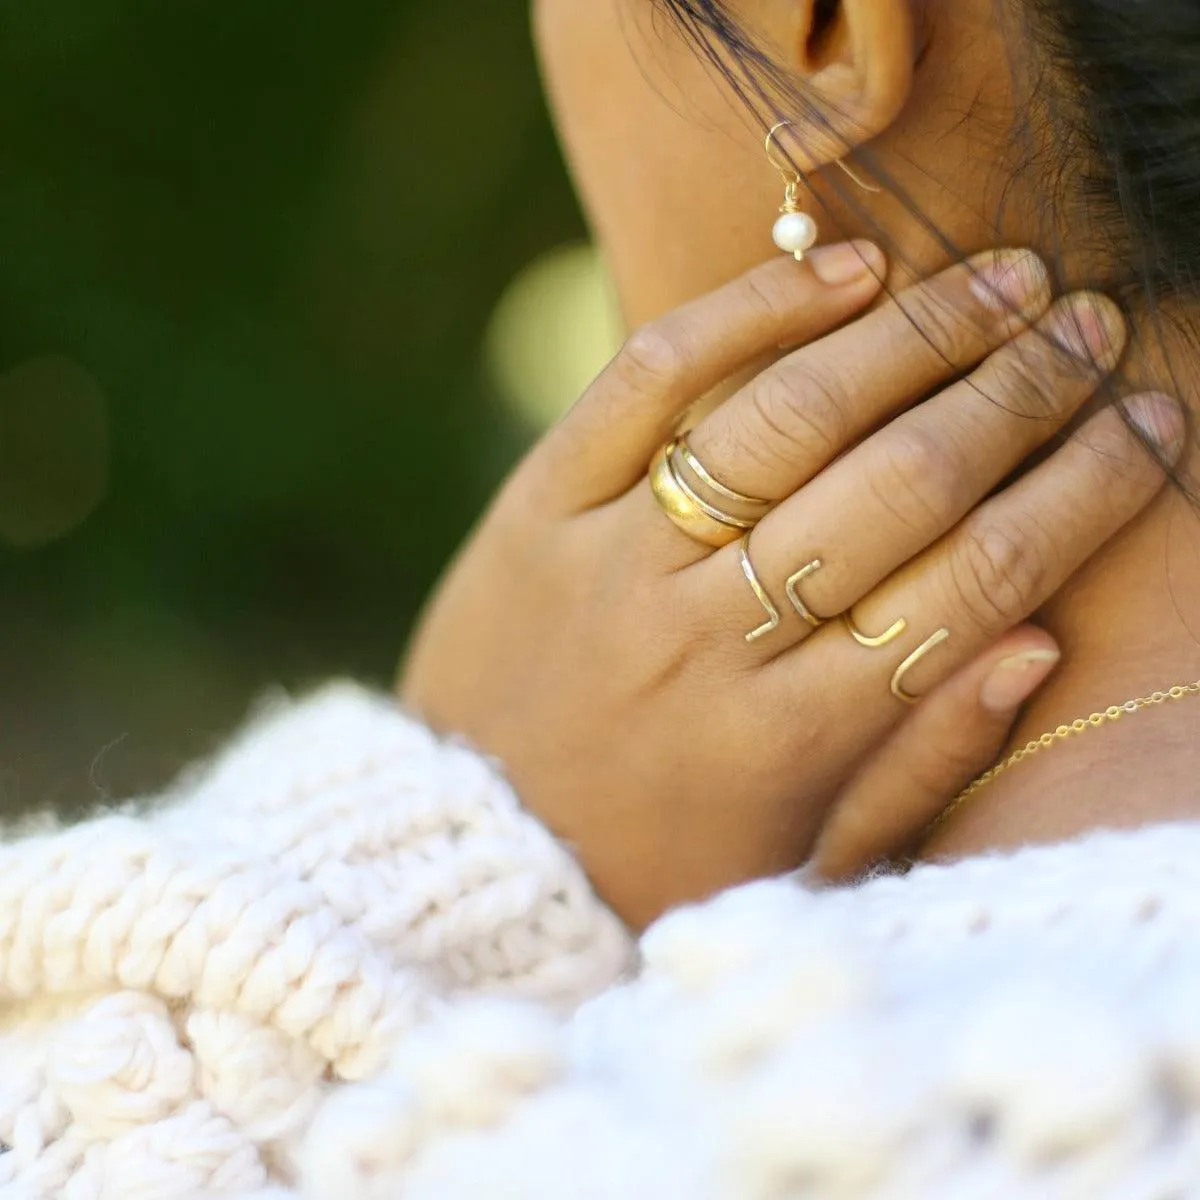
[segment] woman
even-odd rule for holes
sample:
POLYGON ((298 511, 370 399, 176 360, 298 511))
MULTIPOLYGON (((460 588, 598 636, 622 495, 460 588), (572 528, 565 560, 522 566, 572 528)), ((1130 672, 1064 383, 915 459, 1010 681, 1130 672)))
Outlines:
MULTIPOLYGON (((692 431, 692 449, 733 490, 787 502, 755 529, 749 553, 768 594, 784 604, 785 579, 810 559, 825 562, 802 589, 814 613, 846 612, 872 633, 906 617, 905 635, 887 647, 861 648, 836 624, 814 635, 795 619, 748 651, 730 629, 752 628, 763 609, 739 572, 737 552, 693 545, 654 510, 648 486, 629 488, 697 386, 685 378, 644 385, 617 364, 611 399, 600 386, 519 474, 434 608, 407 670, 406 697, 437 726, 466 734, 505 763, 524 803, 575 844, 601 893, 634 922, 719 885, 805 860, 825 822, 817 865, 840 875, 919 835, 1002 739, 995 719, 972 746, 961 714, 977 686, 963 681, 914 716, 857 782, 850 770, 894 728, 901 709, 886 693, 892 669, 942 627, 952 638, 913 670, 911 687, 922 696, 1027 615, 1080 563, 1111 514, 1058 476, 1037 494, 1036 473, 926 551, 1083 403, 1029 335, 982 373, 963 403, 913 412, 818 479, 820 468, 900 406, 976 362, 981 347, 959 271, 768 371, 692 431), (997 395, 998 376, 1019 394, 997 395)), ((537 10, 548 79, 579 181, 634 326, 741 274, 766 255, 780 188, 746 110, 792 121, 768 142, 821 181, 810 205, 832 233, 879 239, 891 252, 888 288, 894 293, 949 266, 957 248, 1033 245, 1056 264, 1060 288, 1096 286, 1130 303, 1132 343, 1106 400, 1156 387, 1186 397, 1194 362, 1180 265, 1193 241, 1189 223, 1158 194, 1185 205, 1200 188, 1185 166, 1197 127, 1186 108, 1124 78, 1152 61, 1161 80, 1191 7, 1162 35, 1117 8, 924 4, 577 5, 562 2, 537 10), (849 153, 853 179, 831 168, 849 153), (1103 78, 1080 80, 1077 61, 1103 78), (867 193, 861 175, 887 184, 867 193)), ((1066 651, 1067 666, 1024 714, 1014 746, 1077 717, 1200 677, 1200 658, 1185 602, 1196 586, 1193 512, 1178 487, 1038 614, 1045 636, 1004 644, 1001 653, 1066 651)), ((960 852, 1062 837, 1094 824, 1127 824, 1192 812, 1191 707, 1182 704, 1046 753, 993 783, 947 821, 930 850, 960 852)), ((777 344, 735 344, 736 314, 715 306, 650 328, 649 371, 670 374, 672 350, 699 376, 777 344)), ((786 262, 749 283, 775 309, 813 310, 786 262)), ((1063 451, 1103 477, 1111 410, 1063 451)), ((1117 448, 1119 489, 1135 485, 1145 459, 1117 448)), ((1037 656, 1023 674, 1031 686, 1050 663, 1037 656)), ((1101 359, 1125 332, 1100 337, 1101 359)))
POLYGON ((488 761, 347 686, 269 716, 162 807, 13 842, 0 851, 1 1196, 481 1197, 1187 1196, 1200 1194, 1197 825, 1153 823, 1193 814, 1189 729, 1200 656, 1188 628, 1194 575, 1188 398, 1200 117, 1192 90, 1200 8, 1177 1, 1137 7, 1106 0, 887 0, 607 3, 542 0, 537 27, 562 131, 636 335, 583 400, 517 471, 435 599, 404 671, 403 698, 430 723, 500 759, 524 808, 488 761), (777 204, 755 122, 789 181, 778 241, 803 251, 815 212, 825 245, 763 264, 777 204), (841 888, 816 886, 901 853, 954 860, 841 888), (1082 722, 967 789, 1002 749, 1096 709, 1082 722), (807 886, 789 878, 714 891, 804 864, 807 886), (626 932, 687 901, 644 934, 637 956, 626 932))

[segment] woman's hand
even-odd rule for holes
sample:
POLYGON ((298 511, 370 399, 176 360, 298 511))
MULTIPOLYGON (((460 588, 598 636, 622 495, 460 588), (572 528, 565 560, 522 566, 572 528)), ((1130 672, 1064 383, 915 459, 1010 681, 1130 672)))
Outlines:
MULTIPOLYGON (((1114 303, 1082 293, 1052 304, 1045 270, 1032 254, 1008 251, 961 263, 840 329, 877 294, 881 254, 859 243, 774 262, 638 331, 573 410, 518 468, 443 584, 414 642, 402 683, 403 698, 436 727, 460 734, 503 761, 526 806, 575 849, 601 895, 635 926, 667 907, 748 878, 797 866, 816 848, 818 869, 836 874, 862 867, 909 842, 997 751, 1021 703, 1053 667, 1056 650, 1048 634, 1020 624, 1159 490, 1163 474, 1111 408, 1091 417, 1060 450, 999 491, 1016 468, 1073 418, 1123 350, 1124 325, 1114 303), (764 355, 802 344, 702 419, 689 435, 690 448, 716 481, 775 503, 747 542, 713 550, 684 536, 656 505, 646 467, 691 403, 764 355), (745 635, 771 622, 748 576, 754 574, 781 620, 753 642, 745 635), (836 619, 814 628, 798 610, 823 618, 849 613, 866 646, 836 619), (844 273, 861 253, 873 269, 844 273)), ((1151 395, 1129 401, 1129 411, 1173 454, 1183 425, 1173 401, 1151 395)))

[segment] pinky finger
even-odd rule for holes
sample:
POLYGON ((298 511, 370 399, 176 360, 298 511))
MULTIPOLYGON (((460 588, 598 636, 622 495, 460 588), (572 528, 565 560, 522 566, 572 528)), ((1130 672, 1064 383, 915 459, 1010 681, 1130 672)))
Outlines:
POLYGON ((911 846, 962 790, 997 759, 1022 706, 1053 670, 1061 655, 1049 634, 1029 625, 1014 630, 929 695, 851 781, 836 803, 819 838, 807 871, 816 880, 844 880, 911 846))

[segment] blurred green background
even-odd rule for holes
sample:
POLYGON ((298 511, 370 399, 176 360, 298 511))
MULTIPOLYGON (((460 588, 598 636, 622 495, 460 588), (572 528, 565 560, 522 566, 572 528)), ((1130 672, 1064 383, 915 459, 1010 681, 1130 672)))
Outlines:
POLYGON ((584 233, 541 100, 523 4, 421 0, 32 0, 4 5, 0 34, 0 807, 72 806, 151 789, 221 742, 266 685, 304 686, 336 673, 388 685, 414 615, 437 572, 550 404, 569 401, 570 380, 607 345, 585 252, 568 250, 584 233), (544 295, 556 286, 579 298, 574 329, 544 295), (543 352, 550 366, 521 393, 543 352), (549 306, 561 321, 535 328, 549 306))

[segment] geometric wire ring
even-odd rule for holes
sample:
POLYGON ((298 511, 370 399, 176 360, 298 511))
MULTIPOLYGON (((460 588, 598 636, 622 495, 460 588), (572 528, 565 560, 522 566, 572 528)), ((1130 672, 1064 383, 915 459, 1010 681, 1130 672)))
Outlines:
POLYGON ((778 628, 781 622, 780 612, 773 602, 760 581, 749 557, 748 548, 750 533, 741 539, 738 547, 741 570, 759 602, 767 615, 767 621, 744 636, 746 643, 753 643, 766 636, 778 628))
POLYGON ((907 673, 932 651, 947 641, 951 637, 949 629, 942 628, 937 631, 908 656, 897 668, 891 679, 890 690, 896 698, 911 706, 918 703, 921 698, 910 693, 903 687, 903 680, 907 673))
POLYGON ((908 627, 906 619, 902 617, 897 620, 883 633, 877 636, 870 636, 859 630, 853 619, 852 610, 848 610, 842 617, 843 622, 847 630, 858 644, 866 648, 875 649, 885 647, 904 634, 908 627))
POLYGON ((790 602, 797 613, 812 629, 818 629, 826 623, 826 619, 819 617, 811 611, 800 596, 798 591, 799 585, 823 568, 823 560, 819 558, 808 563, 788 579, 786 585, 786 593, 790 602))

